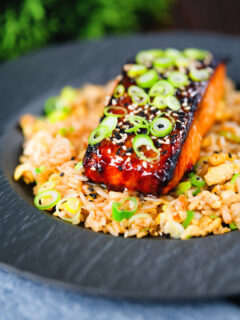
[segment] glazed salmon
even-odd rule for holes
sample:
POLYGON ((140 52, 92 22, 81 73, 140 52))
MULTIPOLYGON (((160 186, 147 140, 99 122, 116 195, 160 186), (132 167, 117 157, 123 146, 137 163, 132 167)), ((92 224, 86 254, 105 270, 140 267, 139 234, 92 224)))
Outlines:
POLYGON ((225 64, 216 60, 210 53, 196 49, 190 49, 183 52, 174 49, 170 49, 165 52, 161 50, 152 50, 141 52, 137 56, 135 64, 124 65, 122 75, 118 78, 116 87, 106 107, 98 128, 91 134, 88 147, 83 162, 85 174, 92 182, 105 184, 109 190, 122 191, 126 189, 152 195, 164 194, 175 188, 185 173, 191 170, 199 157, 201 141, 203 137, 215 121, 215 114, 219 103, 223 96, 225 77, 225 64))

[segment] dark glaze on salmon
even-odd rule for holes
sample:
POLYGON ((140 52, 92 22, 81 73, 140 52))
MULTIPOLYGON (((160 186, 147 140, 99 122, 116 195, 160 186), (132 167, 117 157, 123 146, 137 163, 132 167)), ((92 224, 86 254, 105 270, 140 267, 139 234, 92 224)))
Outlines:
MULTIPOLYGON (((197 61, 198 69, 205 68, 209 68, 211 75, 210 79, 206 81, 190 81, 188 85, 175 91, 175 95, 181 104, 180 110, 176 111, 166 108, 164 116, 172 121, 174 119, 174 127, 171 133, 163 138, 154 137, 150 134, 155 146, 160 152, 160 158, 156 163, 148 162, 139 158, 133 149, 132 141, 135 135, 134 133, 126 133, 125 129, 129 127, 129 123, 127 117, 119 118, 117 126, 108 139, 104 138, 101 142, 94 145, 89 145, 86 152, 83 163, 85 174, 92 182, 105 184, 109 190, 122 191, 125 189, 136 191, 146 194, 157 195, 166 193, 172 189, 178 184, 185 172, 191 170, 199 156, 202 137, 207 132, 214 122, 217 106, 223 94, 225 74, 225 65, 212 58, 207 61, 197 61)), ((141 106, 135 106, 132 101, 127 92, 120 98, 111 97, 108 106, 115 105, 125 107, 128 114, 133 113, 145 118, 150 122, 162 112, 158 109, 153 107, 149 104, 141 106)), ((122 75, 117 84, 122 84, 126 89, 132 85, 136 85, 135 80, 127 76, 126 70, 128 66, 124 66, 122 75)), ((166 79, 166 70, 162 73, 159 73, 159 79, 166 79)))

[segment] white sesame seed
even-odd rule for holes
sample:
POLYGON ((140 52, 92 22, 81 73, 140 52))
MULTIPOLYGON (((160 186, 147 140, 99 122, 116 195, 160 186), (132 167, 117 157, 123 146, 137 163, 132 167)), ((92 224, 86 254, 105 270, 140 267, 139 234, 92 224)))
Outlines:
POLYGON ((95 167, 91 167, 92 172, 93 171, 96 171, 96 168, 95 167))
POLYGON ((127 147, 126 146, 122 146, 123 151, 124 150, 127 150, 127 147))
POLYGON ((147 168, 147 162, 145 161, 144 160, 142 164, 144 168, 147 168))

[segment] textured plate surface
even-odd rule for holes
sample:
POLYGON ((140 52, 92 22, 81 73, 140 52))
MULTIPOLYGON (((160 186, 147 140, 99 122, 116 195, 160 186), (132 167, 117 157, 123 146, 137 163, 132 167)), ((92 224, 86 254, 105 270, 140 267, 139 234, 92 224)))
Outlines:
POLYGON ((150 238, 142 239, 131 239, 117 238, 70 225, 39 211, 33 207, 31 190, 22 183, 15 183, 11 178, 21 150, 22 136, 17 124, 18 117, 26 112, 41 113, 43 102, 49 95, 57 92, 62 86, 70 84, 80 86, 86 82, 104 83, 118 74, 122 64, 141 49, 160 47, 198 47, 208 49, 215 53, 232 58, 228 68, 229 75, 236 81, 240 81, 240 43, 239 38, 213 34, 177 32, 118 38, 109 38, 104 41, 76 43, 46 49, 5 64, 0 67, 0 108, 1 158, 0 181, 0 261, 4 267, 13 267, 15 271, 20 271, 33 278, 37 276, 49 281, 86 292, 111 296, 169 300, 213 297, 240 294, 240 231, 218 236, 211 236, 201 239, 194 239, 186 241, 150 238))

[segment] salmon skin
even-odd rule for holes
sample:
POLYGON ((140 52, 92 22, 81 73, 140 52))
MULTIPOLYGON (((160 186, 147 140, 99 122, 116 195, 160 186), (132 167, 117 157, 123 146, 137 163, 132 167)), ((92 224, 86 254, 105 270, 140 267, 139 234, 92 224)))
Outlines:
MULTIPOLYGON (((110 133, 106 134, 96 142, 90 140, 83 162, 85 174, 92 182, 103 184, 110 190, 117 191, 129 190, 156 196, 161 194, 165 194, 177 186, 186 171, 190 171, 198 159, 202 138, 214 123, 217 107, 223 95, 225 78, 225 64, 213 57, 210 53, 190 55, 187 50, 175 55, 166 55, 163 51, 151 50, 139 55, 135 65, 128 64, 123 66, 122 74, 116 79, 116 88, 108 103, 108 112, 101 118, 99 127, 104 126, 104 119, 116 117, 117 123, 110 133), (162 99, 160 104, 153 103, 156 95, 151 96, 152 86, 162 80, 169 83, 170 93, 159 90, 162 99), (172 127, 169 133, 159 136, 159 131, 164 125, 160 125, 154 132, 153 122, 161 117, 170 121, 172 127), (146 103, 137 103, 128 89, 133 86, 139 87, 148 95, 146 103), (146 119, 140 127, 129 120, 131 115, 146 119), (143 136, 146 141, 152 141, 152 145, 144 144, 138 148, 135 137, 143 136), (173 105, 166 100, 169 95, 175 98, 173 105), (185 61, 185 65, 177 64, 176 56, 180 62, 185 61), (161 56, 170 63, 166 66, 161 56), (154 58, 159 55, 159 57, 156 64, 154 58), (138 68, 144 73, 139 75, 138 68), (135 131, 128 130, 135 126, 135 131), (152 78, 148 73, 153 71, 152 78), (150 56, 154 52, 155 57, 150 56), (140 68, 135 66, 140 64, 140 68)), ((204 52, 197 49, 189 49, 198 53, 204 52)))

